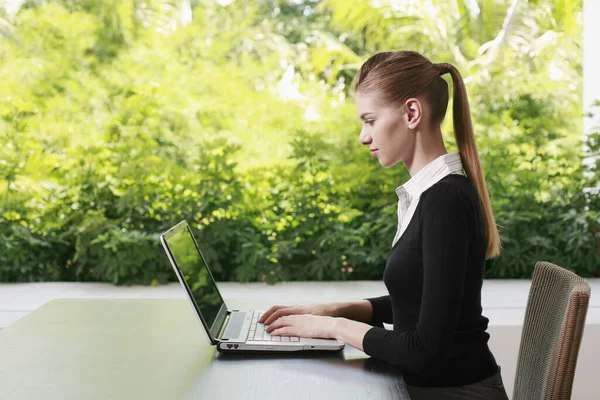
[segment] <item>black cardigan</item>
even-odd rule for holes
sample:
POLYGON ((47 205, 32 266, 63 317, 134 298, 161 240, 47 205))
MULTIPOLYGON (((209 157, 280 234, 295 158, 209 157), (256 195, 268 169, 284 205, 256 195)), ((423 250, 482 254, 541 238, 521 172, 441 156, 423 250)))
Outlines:
POLYGON ((461 175, 449 175, 421 194, 417 208, 406 230, 390 251, 383 279, 390 295, 369 299, 373 306, 372 327, 363 338, 363 350, 370 356, 397 365, 403 373, 405 381, 410 385, 439 387, 460 386, 478 382, 499 371, 496 362, 488 347, 488 319, 482 316, 481 293, 487 241, 479 197, 476 190, 467 178, 461 175), (382 322, 393 323, 393 331, 384 329, 382 322))

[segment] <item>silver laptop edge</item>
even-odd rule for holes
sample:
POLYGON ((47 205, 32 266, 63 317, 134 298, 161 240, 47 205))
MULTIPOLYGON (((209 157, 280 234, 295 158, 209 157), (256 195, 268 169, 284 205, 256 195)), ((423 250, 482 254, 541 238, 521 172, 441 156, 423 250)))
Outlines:
POLYGON ((226 318, 227 311, 227 307, 223 299, 223 306, 219 311, 217 319, 215 321, 214 327, 209 327, 207 321, 205 321, 194 300, 189 287, 188 286, 177 267, 177 264, 166 240, 181 230, 187 229, 187 221, 183 221, 178 224, 160 236, 160 240, 171 265, 181 285, 186 292, 187 298, 203 326, 207 336, 212 345, 218 345, 217 335, 220 334, 226 318), (219 320, 224 321, 219 325, 217 324, 219 320))
POLYGON ((248 310, 229 310, 221 295, 206 261, 187 222, 183 220, 160 236, 160 241, 175 273, 181 285, 184 289, 191 305, 198 317, 211 344, 216 345, 218 350, 222 352, 251 351, 289 351, 312 350, 339 350, 344 347, 344 343, 336 340, 300 338, 297 342, 277 341, 264 341, 248 339, 251 324, 256 322, 258 315, 258 311, 248 310), (196 267, 205 268, 207 282, 218 298, 212 299, 220 301, 220 306, 212 324, 203 314, 201 310, 202 305, 197 302, 191 289, 178 264, 172 248, 169 244, 169 239, 186 231, 193 242, 201 264, 196 267), (236 322, 232 330, 239 332, 237 336, 232 337, 228 333, 229 323, 233 315, 236 322), (241 322, 241 329, 238 327, 241 322))

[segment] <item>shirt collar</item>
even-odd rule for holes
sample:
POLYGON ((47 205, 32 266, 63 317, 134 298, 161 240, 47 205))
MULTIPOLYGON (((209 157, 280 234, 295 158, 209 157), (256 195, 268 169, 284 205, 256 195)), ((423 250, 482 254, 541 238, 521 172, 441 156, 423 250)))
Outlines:
POLYGON ((418 197, 425 191, 445 177, 452 174, 463 174, 463 168, 459 151, 440 156, 428 164, 404 184, 396 189, 396 194, 400 197, 404 191, 412 198, 418 197))

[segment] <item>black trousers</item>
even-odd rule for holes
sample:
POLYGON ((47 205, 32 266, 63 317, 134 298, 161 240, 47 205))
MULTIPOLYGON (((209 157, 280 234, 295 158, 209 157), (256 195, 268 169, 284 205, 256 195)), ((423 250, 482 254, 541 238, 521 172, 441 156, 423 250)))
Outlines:
POLYGON ((418 387, 407 385, 407 388, 412 400, 509 400, 502 381, 500 367, 498 372, 490 377, 473 384, 457 387, 418 387))

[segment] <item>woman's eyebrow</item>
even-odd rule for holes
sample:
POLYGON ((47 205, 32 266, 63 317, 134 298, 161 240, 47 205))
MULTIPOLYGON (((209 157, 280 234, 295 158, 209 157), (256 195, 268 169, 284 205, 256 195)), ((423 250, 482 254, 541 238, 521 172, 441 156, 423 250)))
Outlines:
POLYGON ((361 114, 359 118, 364 120, 365 116, 372 114, 372 112, 366 112, 362 114, 361 114))

